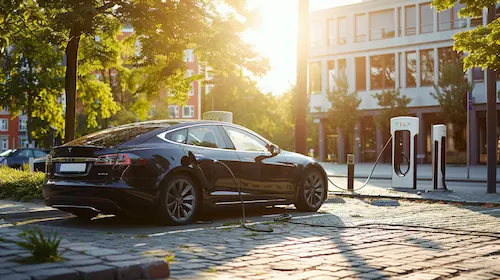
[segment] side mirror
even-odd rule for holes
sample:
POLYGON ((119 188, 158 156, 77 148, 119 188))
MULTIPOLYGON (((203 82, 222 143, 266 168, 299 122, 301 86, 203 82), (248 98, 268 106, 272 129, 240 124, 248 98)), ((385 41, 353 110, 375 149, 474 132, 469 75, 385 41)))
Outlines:
POLYGON ((280 153, 280 148, 276 145, 273 144, 269 146, 269 151, 272 155, 276 155, 280 153))

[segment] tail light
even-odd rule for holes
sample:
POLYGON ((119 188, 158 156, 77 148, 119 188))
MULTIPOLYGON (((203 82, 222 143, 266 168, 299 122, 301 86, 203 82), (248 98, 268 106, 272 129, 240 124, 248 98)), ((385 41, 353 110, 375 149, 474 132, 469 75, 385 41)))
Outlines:
POLYGON ((103 155, 99 156, 99 160, 94 164, 98 165, 128 165, 132 164, 131 158, 126 154, 110 154, 106 155, 103 155))

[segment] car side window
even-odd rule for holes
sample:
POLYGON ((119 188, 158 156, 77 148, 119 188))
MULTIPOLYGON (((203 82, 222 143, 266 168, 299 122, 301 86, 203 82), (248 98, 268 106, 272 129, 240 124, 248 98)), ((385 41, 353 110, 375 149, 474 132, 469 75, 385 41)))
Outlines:
POLYGON ((44 152, 36 150, 33 150, 35 158, 45 157, 47 154, 44 152))
POLYGON ((23 157, 28 158, 33 157, 33 155, 32 150, 26 149, 24 150, 22 150, 18 152, 16 156, 19 157, 23 157))
POLYGON ((178 143, 186 144, 187 134, 187 129, 182 129, 169 133, 166 135, 166 139, 178 143))
POLYGON ((226 147, 225 143, 223 139, 222 135, 219 130, 216 126, 196 126, 188 129, 187 140, 187 144, 189 145, 205 147, 214 148, 218 148, 225 149, 226 147))
POLYGON ((267 143, 261 139, 245 131, 236 128, 228 127, 224 127, 224 128, 237 151, 267 152, 268 152, 267 143))

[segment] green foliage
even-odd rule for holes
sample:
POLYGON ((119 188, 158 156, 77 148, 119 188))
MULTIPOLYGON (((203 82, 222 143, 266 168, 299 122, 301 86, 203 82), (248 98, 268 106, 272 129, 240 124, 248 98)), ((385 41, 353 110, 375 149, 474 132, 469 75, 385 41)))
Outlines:
POLYGON ((256 75, 261 75, 269 69, 268 62, 252 50, 252 46, 242 40, 240 34, 254 21, 251 14, 247 11, 243 0, 210 1, 200 0, 180 1, 176 0, 154 1, 102 0, 104 1, 47 0, 27 1, 1 1, 0 9, 0 49, 5 49, 17 35, 27 33, 31 26, 26 24, 36 23, 36 31, 43 33, 39 38, 47 38, 59 50, 65 50, 66 60, 66 70, 65 89, 67 103, 65 125, 67 142, 74 137, 74 121, 75 103, 71 102, 79 95, 78 106, 83 106, 85 117, 89 120, 86 128, 105 127, 110 116, 119 110, 115 100, 119 100, 119 106, 130 111, 134 103, 142 109, 137 114, 144 118, 144 104, 151 101, 151 95, 157 95, 160 88, 165 88, 171 92, 168 103, 181 105, 186 103, 191 81, 200 77, 185 77, 184 49, 193 49, 197 57, 206 62, 225 76, 245 68, 256 75), (125 24, 131 24, 136 34, 122 44, 118 40, 119 29, 125 24), (102 73, 102 79, 88 82, 81 81, 96 71, 102 73), (118 83, 114 84, 111 80, 111 72, 118 72, 118 83), (227 5, 230 9, 221 10, 220 5, 227 5), (136 40, 140 43, 140 47, 136 48, 136 40), (110 84, 109 88, 102 84, 110 84))
POLYGON ((59 254, 58 249, 61 240, 56 232, 52 235, 44 236, 43 232, 38 228, 34 230, 27 230, 18 235, 27 241, 18 242, 17 244, 22 247, 30 251, 31 256, 26 258, 24 261, 30 263, 36 263, 55 262, 63 260, 59 254))
POLYGON ((328 113, 328 122, 332 129, 339 128, 347 135, 354 132, 354 128, 359 118, 359 112, 358 108, 362 100, 358 97, 357 92, 353 92, 349 91, 348 81, 345 72, 341 71, 339 76, 335 80, 337 85, 335 90, 331 92, 328 92, 328 98, 332 105, 332 106, 328 113))
POLYGON ((12 10, 8 3, 0 2, 0 21, 4 24, 0 29, 0 37, 4 36, 9 45, 3 45, 0 54, 0 105, 5 107, 16 116, 21 112, 28 116, 27 128, 29 141, 33 138, 39 139, 47 135, 50 126, 58 128, 58 134, 62 133, 63 129, 62 106, 58 101, 63 93, 64 68, 61 64, 63 57, 63 52, 58 44, 53 42, 53 37, 46 25, 47 20, 34 1, 24 1, 21 8, 12 10), (34 123, 41 125, 35 128, 34 123))
MULTIPOLYGON (((479 26, 472 30, 462 31, 454 35, 454 49, 458 52, 468 53, 464 60, 464 68, 469 69, 475 67, 489 68, 495 70, 500 70, 500 54, 498 51, 500 48, 500 40, 497 39, 500 37, 500 19, 497 19, 484 27, 479 26)), ((497 0, 460 0, 459 2, 467 5, 458 12, 461 17, 471 16, 471 18, 478 18, 482 16, 483 9, 487 8, 500 2, 497 0)), ((432 4, 440 11, 449 9, 454 6, 455 0, 434 0, 432 4)))
POLYGON ((41 172, 34 172, 15 169, 10 168, 3 165, 0 169, 0 198, 10 198, 21 199, 25 200, 31 198, 42 198, 42 187, 45 182, 45 174, 41 172))
POLYGON ((412 99, 400 94, 399 90, 385 90, 380 93, 377 93, 371 96, 377 99, 377 104, 382 107, 382 111, 375 117, 375 122, 380 126, 386 128, 388 127, 391 118, 406 115, 408 112, 407 107, 412 99))
POLYGON ((434 86, 435 92, 430 93, 438 102, 440 105, 440 116, 448 123, 453 124, 455 133, 454 137, 456 146, 459 151, 463 151, 466 147, 466 144, 463 133, 467 122, 467 106, 469 105, 463 104, 468 92, 472 92, 473 88, 464 75, 462 62, 459 61, 455 63, 443 65, 443 69, 438 84, 434 86))

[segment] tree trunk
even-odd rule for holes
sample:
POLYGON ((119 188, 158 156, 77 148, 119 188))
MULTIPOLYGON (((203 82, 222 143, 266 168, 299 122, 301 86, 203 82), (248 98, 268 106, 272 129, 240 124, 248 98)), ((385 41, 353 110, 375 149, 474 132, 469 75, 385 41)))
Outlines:
POLYGON ((32 116, 33 98, 32 94, 30 94, 28 95, 27 114, 27 121, 26 125, 27 137, 28 143, 31 144, 33 140, 32 133, 32 116))
POLYGON ((77 75, 77 67, 78 51, 79 43, 81 32, 78 28, 72 28, 70 32, 70 38, 66 48, 66 62, 67 64, 66 68, 65 83, 66 105, 65 120, 65 142, 68 142, 74 139, 75 135, 76 107, 76 97, 77 75))

